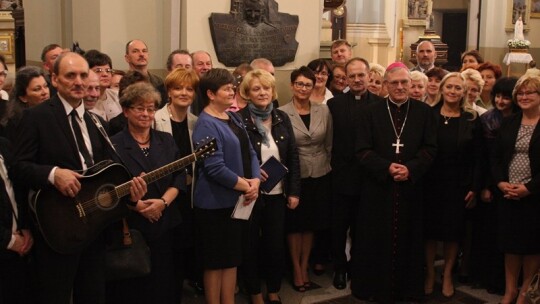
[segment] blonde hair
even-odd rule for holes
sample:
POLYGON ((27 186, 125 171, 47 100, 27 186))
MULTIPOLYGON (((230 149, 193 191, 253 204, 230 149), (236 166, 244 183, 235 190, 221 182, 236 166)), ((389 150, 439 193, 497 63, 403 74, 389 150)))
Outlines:
POLYGON ((472 80, 480 89, 480 94, 485 84, 485 82, 480 74, 481 73, 474 69, 469 68, 460 73, 466 80, 472 80))
POLYGON ((421 81, 423 82, 426 87, 428 82, 428 77, 423 73, 419 71, 412 71, 410 74, 411 80, 414 81, 421 81))
POLYGON ((538 76, 531 75, 525 74, 519 78, 516 84, 512 93, 513 100, 517 102, 517 92, 523 87, 530 88, 534 90, 539 94, 540 94, 540 77, 538 76))
POLYGON ((259 69, 254 70, 250 71, 245 75, 241 84, 239 88, 239 93, 242 98, 246 100, 250 100, 249 95, 250 86, 253 79, 259 79, 262 85, 272 87, 272 100, 277 100, 277 92, 275 88, 275 80, 274 76, 265 70, 259 69))
POLYGON ((436 106, 442 99, 442 91, 446 82, 451 78, 455 77, 459 79, 463 82, 464 90, 464 95, 460 101, 460 107, 463 111, 471 114, 472 116, 471 120, 476 119, 478 115, 476 111, 468 104, 470 103, 465 102, 468 88, 466 82, 466 78, 459 72, 451 72, 446 75, 441 81, 437 95, 433 106, 436 106))
POLYGON ((370 63, 369 68, 369 74, 370 76, 374 73, 379 75, 381 78, 384 77, 385 72, 385 68, 381 65, 376 63, 370 63))

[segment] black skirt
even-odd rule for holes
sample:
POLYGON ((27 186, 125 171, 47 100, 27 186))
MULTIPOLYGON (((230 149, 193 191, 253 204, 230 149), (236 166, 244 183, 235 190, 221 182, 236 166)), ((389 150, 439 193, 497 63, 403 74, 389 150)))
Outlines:
POLYGON ((301 191, 299 203, 296 209, 292 210, 287 208, 286 215, 286 232, 289 233, 324 230, 330 227, 331 203, 331 180, 330 173, 317 178, 301 178, 301 191))
POLYGON ((196 229, 198 230, 199 240, 196 240, 199 246, 204 269, 222 269, 236 267, 240 265, 242 260, 242 227, 247 221, 232 219, 231 216, 234 208, 216 209, 207 209, 195 208, 194 211, 196 229))

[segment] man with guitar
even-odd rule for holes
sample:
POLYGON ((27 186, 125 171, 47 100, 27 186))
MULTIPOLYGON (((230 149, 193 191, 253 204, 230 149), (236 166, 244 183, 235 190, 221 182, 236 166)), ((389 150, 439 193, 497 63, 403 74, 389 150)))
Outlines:
MULTIPOLYGON (((85 111, 82 101, 86 91, 89 68, 84 58, 77 54, 68 52, 60 55, 54 64, 51 80, 59 93, 49 100, 25 112, 20 127, 20 138, 15 150, 15 164, 11 172, 15 183, 32 191, 54 186, 61 197, 68 197, 76 201, 81 190, 80 179, 84 176, 75 170, 86 170, 100 161, 110 159, 112 151, 88 112, 85 111)), ((105 303, 104 258, 105 246, 103 237, 101 233, 83 249, 74 253, 60 253, 54 250, 42 233, 44 228, 36 224, 34 252, 37 280, 37 297, 40 303, 63 304, 76 303, 105 303)), ((134 177, 131 182, 128 200, 134 204, 144 196, 147 190, 145 181, 140 177, 134 177)), ((73 230, 62 218, 62 213, 58 212, 57 224, 67 231, 73 230)))

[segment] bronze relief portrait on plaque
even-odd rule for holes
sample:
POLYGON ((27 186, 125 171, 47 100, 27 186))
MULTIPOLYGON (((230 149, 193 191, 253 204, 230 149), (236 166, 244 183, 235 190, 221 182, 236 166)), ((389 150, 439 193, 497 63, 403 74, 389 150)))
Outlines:
POLYGON ((212 13, 209 19, 211 33, 214 46, 218 60, 227 66, 232 67, 262 57, 269 59, 276 66, 281 66, 294 60, 298 46, 296 35, 299 20, 297 15, 278 12, 278 3, 274 0, 231 0, 231 8, 229 13, 212 13))

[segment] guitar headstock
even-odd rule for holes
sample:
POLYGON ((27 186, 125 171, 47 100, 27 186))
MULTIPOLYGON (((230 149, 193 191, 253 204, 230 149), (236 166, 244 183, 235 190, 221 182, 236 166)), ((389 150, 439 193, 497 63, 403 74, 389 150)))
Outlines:
POLYGON ((212 155, 217 149, 217 143, 215 138, 213 138, 207 137, 195 143, 195 147, 197 147, 195 153, 197 157, 197 159, 203 159, 208 157, 212 155))

